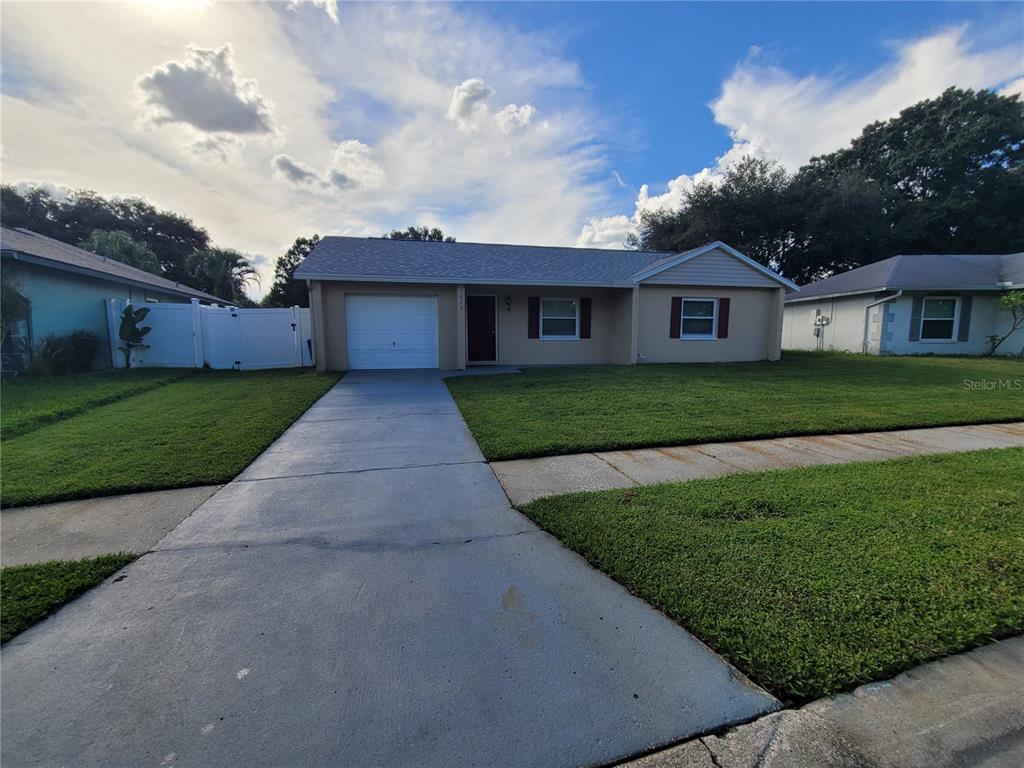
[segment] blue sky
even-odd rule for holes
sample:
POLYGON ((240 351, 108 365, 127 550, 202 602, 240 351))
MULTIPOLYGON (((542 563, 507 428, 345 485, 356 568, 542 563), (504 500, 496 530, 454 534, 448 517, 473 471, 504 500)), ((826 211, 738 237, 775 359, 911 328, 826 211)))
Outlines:
POLYGON ((313 232, 375 235, 414 223, 440 226, 464 240, 620 247, 640 211, 675 207, 695 180, 719 178, 724 168, 750 154, 796 168, 812 155, 842 147, 864 127, 951 85, 1019 92, 1024 88, 1024 5, 1003 3, 679 3, 341 4, 328 0, 263 3, 219 3, 208 0, 146 0, 115 4, 2 4, 2 180, 143 196, 206 225, 218 243, 251 252, 269 284, 273 261, 296 236, 313 232))

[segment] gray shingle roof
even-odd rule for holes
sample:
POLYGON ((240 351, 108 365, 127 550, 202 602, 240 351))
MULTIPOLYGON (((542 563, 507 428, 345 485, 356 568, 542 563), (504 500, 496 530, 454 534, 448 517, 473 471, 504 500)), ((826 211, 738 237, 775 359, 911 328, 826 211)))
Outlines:
POLYGON ((598 285, 626 283, 633 274, 662 258, 679 254, 660 252, 473 243, 455 243, 330 236, 322 239, 294 273, 297 278, 315 278, 373 280, 401 279, 426 282, 551 283, 598 285))
POLYGON ((21 253, 54 263, 53 265, 94 272, 112 279, 140 284, 187 297, 225 304, 230 303, 223 299, 112 259, 105 258, 91 252, 25 229, 0 227, 0 248, 21 253))
POLYGON ((997 255, 987 254, 947 255, 938 254, 900 255, 871 264, 801 287, 800 294, 788 300, 792 302, 837 295, 900 290, 1001 290, 1000 282, 1009 282, 1014 288, 1024 286, 1024 252, 1012 254, 997 255))

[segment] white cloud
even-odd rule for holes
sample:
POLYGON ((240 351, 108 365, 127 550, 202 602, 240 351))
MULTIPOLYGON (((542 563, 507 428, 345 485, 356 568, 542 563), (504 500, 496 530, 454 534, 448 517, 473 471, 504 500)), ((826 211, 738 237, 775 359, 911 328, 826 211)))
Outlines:
POLYGON ((1020 77, 1010 82, 999 90, 1000 95, 1006 96, 1019 95, 1024 99, 1024 77, 1020 77))
MULTIPOLYGON (((710 105, 715 121, 727 129, 734 145, 711 165, 693 174, 682 174, 668 182, 665 193, 651 196, 648 184, 640 187, 632 218, 637 219, 643 211, 679 208, 684 192, 703 179, 717 180, 724 169, 748 156, 776 160, 793 170, 815 156, 847 146, 869 123, 894 117, 903 109, 923 99, 934 98, 950 85, 973 89, 997 87, 1012 80, 1002 91, 1016 92, 1024 87, 1024 64, 1015 46, 978 51, 964 27, 958 27, 893 46, 894 60, 857 80, 836 75, 797 77, 781 68, 760 65, 761 51, 752 46, 749 59, 738 65, 723 85, 719 96, 710 105)), ((606 229, 616 233, 621 226, 621 215, 591 220, 580 232, 576 242, 584 243, 606 229)))
POLYGON ((271 104, 259 91, 256 80, 240 78, 235 67, 232 47, 229 43, 211 50, 191 44, 185 47, 185 61, 167 61, 140 77, 136 84, 143 96, 147 119, 156 124, 183 123, 206 133, 255 134, 271 133, 274 129, 271 104))
POLYGON ((633 220, 625 215, 598 218, 593 218, 583 225, 581 232, 575 243, 577 247, 586 248, 624 248, 626 239, 634 230, 633 220))
POLYGON ((509 104, 495 115, 495 119, 500 129, 505 133, 510 133, 529 124, 537 111, 531 104, 523 104, 521 107, 514 104, 509 104))
POLYGON ((1013 47, 983 51, 975 50, 964 27, 958 27, 904 43, 895 49, 895 60, 863 78, 853 80, 816 76, 798 78, 779 68, 758 66, 755 62, 740 64, 723 86, 720 96, 710 105, 716 121, 727 128, 735 144, 726 157, 736 160, 746 154, 777 159, 790 168, 798 167, 812 157, 845 146, 870 122, 895 117, 904 108, 920 100, 935 97, 950 85, 974 89, 996 86, 1024 72, 1019 50, 1013 47))
POLYGON ((374 150, 357 140, 349 140, 339 143, 334 152, 326 173, 327 180, 340 190, 357 189, 372 189, 382 186, 385 180, 385 174, 374 158, 374 150))
POLYGON ((480 122, 488 116, 488 109, 485 102, 494 92, 481 78, 475 77, 466 80, 454 88, 446 114, 447 118, 458 125, 461 130, 473 130, 479 127, 480 122))
POLYGON ((288 0, 287 8, 294 11, 301 5, 307 4, 324 11, 335 24, 339 23, 338 4, 337 0, 288 0))

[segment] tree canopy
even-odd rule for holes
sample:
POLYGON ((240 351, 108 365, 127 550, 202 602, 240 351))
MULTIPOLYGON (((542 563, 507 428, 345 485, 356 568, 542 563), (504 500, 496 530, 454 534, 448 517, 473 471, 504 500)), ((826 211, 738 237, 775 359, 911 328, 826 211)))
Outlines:
POLYGON ((813 159, 793 174, 774 162, 748 158, 726 170, 722 179, 700 183, 684 195, 680 210, 645 212, 629 245, 651 250, 687 250, 713 240, 723 240, 801 284, 900 253, 979 253, 1024 250, 1024 117, 1024 105, 1017 96, 951 88, 935 99, 923 101, 902 111, 897 118, 868 125, 850 147, 813 159))
POLYGON ((193 252, 188 261, 189 278, 187 282, 194 287, 236 304, 251 304, 251 300, 246 296, 245 289, 249 284, 260 284, 259 275, 249 259, 238 251, 224 248, 211 248, 193 252))
POLYGON ((298 237, 284 255, 280 256, 276 262, 274 280, 270 290, 263 300, 263 305, 270 307, 284 307, 299 306, 305 308, 309 306, 309 294, 305 281, 294 279, 294 271, 302 261, 320 241, 319 234, 314 234, 310 237, 298 237))
POLYGON ((192 252, 210 247, 210 235, 188 217, 164 210, 159 210, 146 200, 136 197, 116 197, 108 199, 92 191, 78 190, 70 192, 65 199, 57 199, 44 187, 30 188, 21 193, 11 185, 0 186, 0 218, 8 227, 23 227, 47 236, 75 245, 89 240, 94 231, 122 231, 137 243, 143 243, 156 255, 163 277, 187 283, 188 275, 187 261, 192 252))
POLYGON ((387 239, 447 242, 456 242, 455 237, 445 235, 441 229, 436 227, 432 228, 425 226, 420 227, 414 226, 410 226, 403 230, 393 230, 385 236, 387 239))
POLYGON ((88 239, 78 245, 82 248, 103 256, 158 275, 162 275, 162 268, 155 254, 146 243, 137 242, 126 232, 122 230, 105 231, 97 229, 92 232, 88 239))

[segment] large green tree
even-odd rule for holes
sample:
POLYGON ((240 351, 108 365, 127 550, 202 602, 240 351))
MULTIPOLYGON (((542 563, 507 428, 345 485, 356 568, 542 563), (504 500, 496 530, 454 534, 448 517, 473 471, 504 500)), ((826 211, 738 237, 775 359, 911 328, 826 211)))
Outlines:
POLYGON ((723 240, 801 284, 900 253, 1006 252, 1024 249, 1024 120, 1024 107, 1018 97, 951 88, 935 99, 919 102, 888 122, 871 124, 849 147, 813 160, 791 175, 775 163, 749 158, 728 169, 720 180, 698 184, 684 196, 680 209, 643 214, 631 246, 657 250, 687 250, 712 240, 723 240))
POLYGON ((189 285, 236 304, 251 305, 251 301, 244 291, 251 284, 259 284, 259 274, 249 258, 235 250, 223 248, 210 248, 205 250, 194 252, 189 259, 189 285))
POLYGON ((88 239, 79 244, 82 248, 100 255, 158 275, 162 274, 161 265, 155 254, 145 242, 137 242, 126 232, 122 230, 105 231, 96 229, 92 232, 88 239))
POLYGON ((890 252, 996 252, 1020 249, 1024 244, 1024 116, 1024 105, 1017 96, 1002 96, 987 90, 976 91, 949 88, 938 98, 922 101, 902 111, 897 118, 868 125, 849 147, 811 160, 808 167, 827 187, 839 175, 853 171, 881 187, 885 197, 885 215, 890 228, 889 247, 890 252))
POLYGON ((270 307, 284 307, 299 306, 305 308, 309 306, 309 294, 305 281, 294 279, 294 272, 297 267, 320 241, 319 234, 314 234, 310 237, 298 237, 284 255, 280 256, 276 262, 274 280, 270 290, 263 300, 263 305, 270 307))
POLYGON ((455 242, 455 237, 446 235, 440 228, 435 227, 431 228, 426 226, 410 226, 403 230, 393 230, 385 236, 387 239, 447 242, 455 242))
POLYGON ((12 185, 1 185, 0 190, 0 219, 8 227, 23 227, 74 245, 87 241, 95 230, 126 232, 136 243, 144 243, 155 255, 160 264, 162 275, 187 284, 189 273, 188 263, 192 252, 210 248, 210 238, 205 229, 196 225, 190 218, 165 210, 160 210, 146 200, 137 197, 107 198, 88 190, 71 191, 66 198, 58 198, 42 187, 30 188, 20 192, 12 185))

